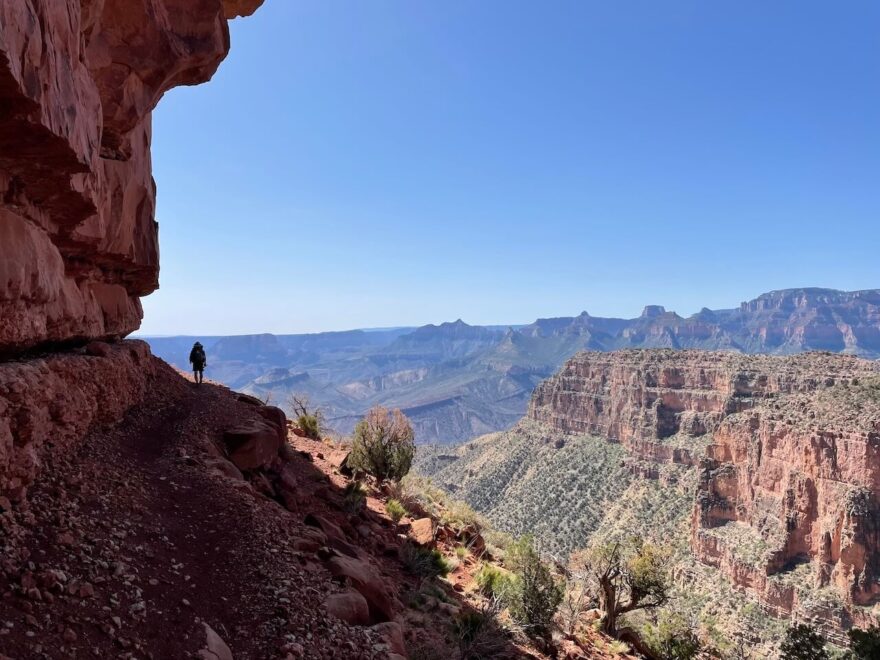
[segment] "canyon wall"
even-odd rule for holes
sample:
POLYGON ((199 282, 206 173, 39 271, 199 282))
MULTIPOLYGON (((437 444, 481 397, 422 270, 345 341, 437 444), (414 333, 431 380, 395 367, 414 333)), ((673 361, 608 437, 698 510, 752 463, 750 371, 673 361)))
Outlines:
POLYGON ((111 345, 95 340, 119 338, 138 328, 142 314, 139 298, 157 289, 159 268, 158 227, 154 217, 156 191, 150 168, 151 113, 166 90, 208 81, 229 49, 228 19, 254 12, 261 0, 19 0, 0 3, 0 430, 0 509, 23 497, 38 473, 44 448, 65 449, 94 426, 116 422, 143 397, 155 364, 146 344, 131 341, 111 345), (68 348, 54 354, 47 349, 68 348))
POLYGON ((139 327, 142 314, 139 298, 157 289, 159 265, 154 183, 150 157, 151 111, 169 88, 206 82, 230 49, 227 19, 254 12, 261 0, 24 0, 0 3, 0 355, 13 354, 45 344, 64 344, 92 339, 123 336, 139 327))
MULTIPOLYGON (((677 463, 700 470, 692 513, 691 548, 699 560, 722 569, 734 584, 758 594, 770 609, 784 616, 805 609, 801 594, 829 588, 848 608, 843 611, 828 608, 824 623, 834 631, 869 622, 872 617, 864 607, 880 602, 880 367, 878 363, 841 355, 810 353, 788 357, 748 356, 735 353, 637 350, 614 353, 581 353, 535 391, 528 416, 561 432, 597 435, 622 444, 639 463, 677 463)), ((653 477, 657 472, 640 468, 637 474, 653 477)))

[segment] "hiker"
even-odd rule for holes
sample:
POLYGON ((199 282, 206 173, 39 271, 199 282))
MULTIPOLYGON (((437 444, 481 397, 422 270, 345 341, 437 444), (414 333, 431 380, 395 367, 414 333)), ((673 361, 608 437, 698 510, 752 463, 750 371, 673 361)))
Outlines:
POLYGON ((203 381, 203 371, 207 365, 206 360, 206 355, 203 347, 201 343, 196 341, 189 355, 189 361, 192 365, 195 380, 196 384, 201 384, 203 381))

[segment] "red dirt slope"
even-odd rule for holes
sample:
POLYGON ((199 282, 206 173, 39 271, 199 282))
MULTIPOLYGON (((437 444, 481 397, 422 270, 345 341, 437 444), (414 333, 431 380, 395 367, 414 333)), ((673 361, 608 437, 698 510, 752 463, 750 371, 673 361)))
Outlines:
POLYGON ((363 658, 386 657, 378 635, 365 628, 351 627, 326 616, 320 608, 328 591, 336 588, 316 564, 304 569, 305 556, 293 548, 303 530, 302 518, 257 493, 246 482, 212 473, 205 464, 225 429, 258 417, 255 406, 239 402, 229 390, 210 384, 197 388, 162 363, 146 400, 114 429, 92 433, 77 449, 64 455, 45 451, 45 467, 24 504, 7 507, 0 517, 2 536, 2 571, 0 578, 0 653, 15 659, 85 657, 183 658, 205 646, 204 622, 211 626, 240 658, 363 658))

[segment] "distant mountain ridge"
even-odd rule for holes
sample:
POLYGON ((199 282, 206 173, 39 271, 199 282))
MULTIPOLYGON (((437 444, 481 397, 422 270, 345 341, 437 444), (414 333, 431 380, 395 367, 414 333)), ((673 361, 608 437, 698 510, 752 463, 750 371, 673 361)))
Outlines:
MULTIPOLYGON (((541 319, 524 326, 471 326, 461 320, 416 328, 359 330, 298 335, 256 335, 200 338, 208 350, 210 377, 284 406, 293 391, 306 394, 326 411, 330 423, 338 432, 347 433, 371 405, 402 408, 412 419, 420 442, 456 442, 509 427, 524 415, 534 387, 558 370, 564 361, 581 350, 610 351, 631 348, 656 348, 721 350, 784 355, 810 351, 832 351, 873 359, 880 357, 880 289, 848 292, 819 288, 770 291, 733 309, 703 310, 686 318, 657 305, 648 305, 639 317, 628 319, 595 317, 583 312, 577 316, 541 319)), ((185 370, 192 337, 147 338, 156 354, 185 370)))

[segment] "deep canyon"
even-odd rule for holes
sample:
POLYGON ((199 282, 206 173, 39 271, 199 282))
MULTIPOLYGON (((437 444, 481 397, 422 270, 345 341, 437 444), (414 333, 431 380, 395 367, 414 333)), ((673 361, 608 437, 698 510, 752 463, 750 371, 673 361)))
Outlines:
POLYGON ((439 447, 421 453, 421 470, 489 516, 495 523, 513 533, 535 532, 549 551, 560 557, 586 544, 593 534, 637 533, 678 549, 680 581, 693 593, 714 589, 718 578, 758 600, 768 612, 816 622, 837 640, 851 625, 865 626, 877 620, 880 544, 880 366, 877 362, 827 353, 808 353, 786 357, 698 351, 640 350, 611 353, 584 352, 569 360, 558 373, 535 389, 526 419, 510 431, 481 438, 451 449, 439 447), (703 577, 704 585, 693 583, 687 575, 691 561, 718 569, 717 578, 703 577))
MULTIPOLYGON (((208 349, 218 377, 245 394, 212 384, 200 391, 141 342, 124 339, 142 323, 141 298, 158 287, 159 251, 150 148, 152 112, 167 90, 207 82, 230 50, 229 20, 256 12, 262 0, 34 0, 0 3, 0 545, 0 657, 232 657, 299 657, 403 658, 410 649, 454 645, 438 633, 471 607, 474 558, 462 559, 457 583, 429 584, 405 571, 405 554, 416 543, 451 554, 480 536, 415 510, 401 526, 386 515, 387 492, 375 487, 354 514, 344 452, 333 444, 301 439, 280 409, 256 398, 305 391, 329 409, 343 433, 374 403, 404 407, 424 441, 469 443, 419 448, 418 468, 511 533, 534 532, 548 553, 561 558, 593 537, 638 531, 671 547, 679 607, 745 627, 743 637, 766 645, 779 621, 807 619, 840 643, 847 628, 877 623, 880 604, 880 290, 847 292, 810 288, 769 292, 731 309, 701 311, 687 318, 650 304, 638 318, 562 317, 509 328, 447 324, 379 333, 359 332, 321 336, 214 338, 208 349)), ((152 341, 156 353, 183 367, 189 337, 152 341)), ((496 657, 543 657, 506 638, 496 657)))

